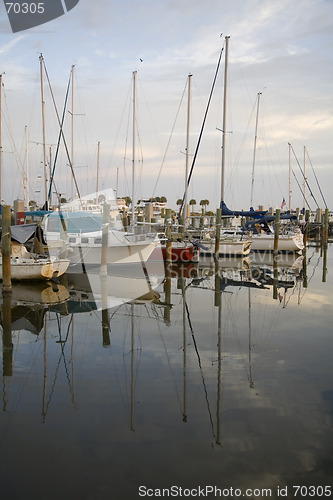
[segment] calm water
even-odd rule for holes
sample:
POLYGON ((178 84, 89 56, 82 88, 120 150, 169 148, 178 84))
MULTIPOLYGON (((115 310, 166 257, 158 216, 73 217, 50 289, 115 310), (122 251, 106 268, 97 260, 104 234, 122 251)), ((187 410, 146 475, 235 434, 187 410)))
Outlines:
POLYGON ((332 362, 333 332, 332 287, 333 249, 330 245, 325 257, 317 247, 309 246, 304 263, 289 255, 276 288, 272 287, 272 269, 267 256, 257 256, 252 265, 247 259, 222 263, 216 279, 214 266, 207 262, 186 270, 173 269, 172 276, 165 281, 162 273, 153 266, 151 278, 160 298, 128 302, 144 290, 147 281, 122 276, 114 278, 111 292, 89 286, 81 275, 57 286, 46 284, 14 287, 10 304, 2 305, 2 355, 0 431, 0 473, 1 497, 5 499, 133 499, 151 496, 215 496, 208 487, 221 489, 221 497, 274 498, 316 498, 329 495, 333 482, 333 366, 332 362), (249 280, 250 266, 256 279, 249 280))

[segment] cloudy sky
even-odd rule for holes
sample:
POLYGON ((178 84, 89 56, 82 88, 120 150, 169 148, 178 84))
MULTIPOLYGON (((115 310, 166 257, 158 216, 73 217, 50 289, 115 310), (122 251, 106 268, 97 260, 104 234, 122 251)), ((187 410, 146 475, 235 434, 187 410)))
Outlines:
MULTIPOLYGON (((26 166, 26 126, 28 139, 29 198, 42 202, 42 132, 39 57, 42 52, 60 116, 63 109, 70 71, 74 64, 74 168, 82 196, 96 189, 98 147, 100 141, 99 169, 99 188, 118 187, 118 196, 131 195, 131 166, 132 146, 131 87, 133 71, 137 71, 136 197, 166 196, 172 209, 184 191, 187 99, 187 77, 191 73, 190 163, 196 147, 219 55, 226 35, 230 36, 226 147, 226 203, 235 209, 248 208, 250 203, 257 97, 261 92, 257 139, 253 205, 280 206, 283 197, 289 202, 289 150, 291 154, 292 207, 302 206, 304 147, 306 147, 306 171, 312 194, 307 200, 311 208, 325 205, 312 172, 313 166, 328 207, 333 207, 332 189, 333 133, 333 2, 329 0, 216 0, 100 0, 96 2, 80 0, 79 4, 65 15, 38 27, 12 34, 4 5, 0 4, 0 72, 4 73, 4 96, 2 102, 3 128, 3 199, 7 202, 23 196, 22 183, 26 166)), ((189 198, 209 200, 211 209, 215 209, 220 200, 221 140, 224 64, 223 59, 219 73, 189 191, 189 198)), ((48 85, 45 79, 46 141, 53 163, 59 131, 48 85)), ((56 168, 56 188, 68 199, 71 195, 70 171, 62 144, 56 168)), ((65 123, 65 138, 71 152, 71 93, 65 123)))

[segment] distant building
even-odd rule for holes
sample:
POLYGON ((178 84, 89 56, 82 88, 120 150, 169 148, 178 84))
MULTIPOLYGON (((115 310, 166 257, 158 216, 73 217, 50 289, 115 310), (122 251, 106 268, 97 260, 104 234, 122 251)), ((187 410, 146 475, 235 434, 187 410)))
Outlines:
POLYGON ((123 211, 128 208, 126 204, 126 202, 124 198, 117 198, 117 205, 119 210, 122 211, 123 211))
POLYGON ((149 199, 141 199, 139 203, 137 204, 137 208, 141 210, 142 211, 144 211, 148 209, 148 207, 152 207, 152 217, 159 217, 163 209, 164 211, 167 207, 167 202, 164 202, 152 201, 149 199))

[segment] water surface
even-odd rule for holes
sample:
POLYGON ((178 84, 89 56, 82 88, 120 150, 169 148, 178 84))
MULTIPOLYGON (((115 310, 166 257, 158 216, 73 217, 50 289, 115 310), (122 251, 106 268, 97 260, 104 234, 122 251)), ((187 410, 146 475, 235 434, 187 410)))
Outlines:
MULTIPOLYGON (((200 496, 198 488, 217 487, 226 496, 233 491, 249 498, 279 498, 287 491, 287 498, 323 496, 319 487, 332 486, 333 456, 332 279, 332 246, 325 256, 319 248, 309 246, 304 260, 293 269, 293 257, 280 273, 277 287, 273 287, 272 270, 258 255, 253 262, 221 263, 216 279, 214 264, 204 263, 186 270, 174 268, 170 278, 154 281, 159 298, 127 302, 124 292, 103 310, 103 298, 98 298, 74 279, 58 285, 14 286, 10 305, 2 303, 2 357, 0 431, 0 476, 2 497, 8 499, 133 499, 148 496, 168 496, 180 496, 200 496), (249 278, 248 270, 256 271, 257 280, 249 278), (295 484, 304 486, 302 493, 293 488, 295 484)), ((208 489, 200 492, 212 498, 215 494, 208 489)))

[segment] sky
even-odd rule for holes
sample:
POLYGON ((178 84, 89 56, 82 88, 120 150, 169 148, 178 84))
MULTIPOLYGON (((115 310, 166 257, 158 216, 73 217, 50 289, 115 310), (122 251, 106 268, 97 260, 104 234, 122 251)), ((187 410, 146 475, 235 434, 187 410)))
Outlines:
MULTIPOLYGON (((279 207, 284 197, 288 208, 291 190, 291 208, 303 207, 303 172, 305 162, 307 208, 333 207, 332 179, 333 153, 333 0, 205 0, 100 0, 96 2, 80 0, 76 7, 61 17, 42 25, 13 34, 2 2, 0 6, 0 71, 3 75, 2 119, 2 197, 5 204, 24 196, 23 184, 28 176, 29 199, 43 203, 42 113, 39 57, 42 53, 59 115, 63 113, 66 91, 71 71, 74 65, 74 133, 72 137, 72 90, 65 113, 64 134, 81 195, 111 187, 117 190, 117 196, 132 196, 132 72, 137 71, 137 107, 135 145, 135 197, 166 196, 170 208, 176 208, 176 200, 183 197, 185 184, 188 90, 188 75, 192 73, 191 86, 189 136, 189 166, 193 160, 220 52, 229 36, 228 74, 225 143, 225 202, 232 209, 248 209, 251 203, 251 186, 253 177, 253 206, 279 207), (259 92, 260 96, 257 132, 255 127, 259 92)), ((222 120, 225 65, 223 49, 222 60, 193 170, 188 196, 199 204, 202 199, 209 200, 208 210, 216 210, 221 199, 221 166, 222 120)), ((44 75, 47 152, 53 166, 57 147, 59 128, 48 82, 44 75)), ((72 182, 64 145, 61 141, 55 171, 55 189, 69 200, 72 195, 72 182)))

